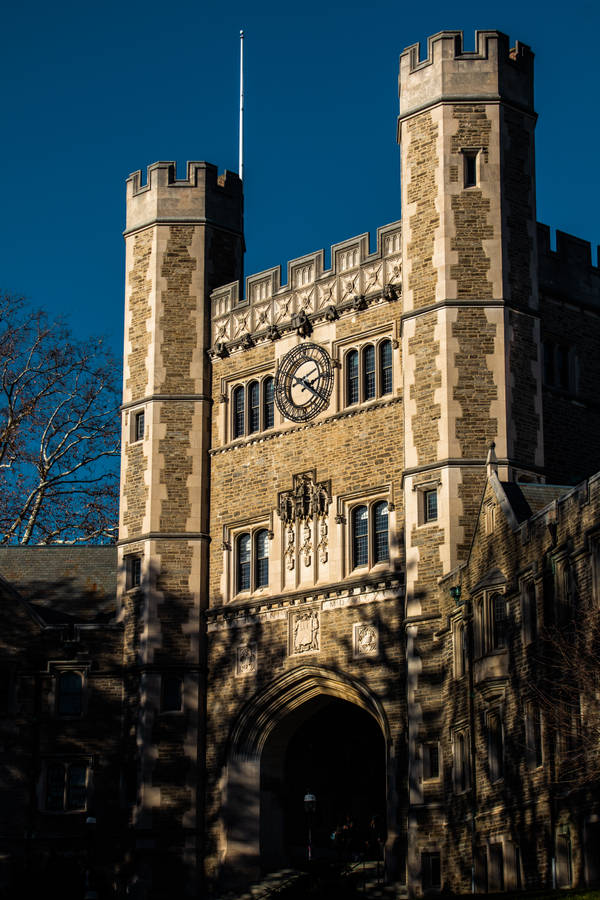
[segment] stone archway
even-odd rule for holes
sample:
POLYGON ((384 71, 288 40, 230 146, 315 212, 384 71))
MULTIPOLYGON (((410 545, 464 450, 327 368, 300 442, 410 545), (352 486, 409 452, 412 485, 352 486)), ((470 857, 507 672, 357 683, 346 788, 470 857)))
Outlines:
MULTIPOLYGON (((394 818, 390 813, 395 807, 395 787, 390 757, 390 734, 386 715, 380 702, 362 683, 325 667, 302 666, 292 670, 273 682, 244 708, 233 730, 223 788, 223 817, 222 876, 228 881, 235 879, 246 881, 259 876, 262 870, 276 867, 286 859, 289 825, 286 821, 286 803, 281 800, 281 787, 285 779, 286 755, 291 739, 329 704, 336 700, 338 711, 347 707, 350 719, 354 710, 374 721, 382 755, 383 813, 391 826, 394 818)), ((340 805, 329 798, 329 807, 337 813, 340 805)), ((388 827, 388 846, 393 840, 392 829, 388 827)))

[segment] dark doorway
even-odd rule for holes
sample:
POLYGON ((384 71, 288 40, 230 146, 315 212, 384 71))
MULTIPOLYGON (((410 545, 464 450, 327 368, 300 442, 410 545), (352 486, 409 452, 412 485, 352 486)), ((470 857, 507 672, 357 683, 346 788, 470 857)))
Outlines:
POLYGON ((363 857, 377 858, 385 838, 386 806, 385 742, 380 727, 371 715, 351 703, 324 696, 307 704, 280 726, 279 734, 265 755, 261 773, 261 855, 266 869, 281 865, 302 865, 307 859, 308 820, 304 808, 303 797, 309 791, 317 796, 317 807, 311 823, 313 859, 343 860, 363 857))

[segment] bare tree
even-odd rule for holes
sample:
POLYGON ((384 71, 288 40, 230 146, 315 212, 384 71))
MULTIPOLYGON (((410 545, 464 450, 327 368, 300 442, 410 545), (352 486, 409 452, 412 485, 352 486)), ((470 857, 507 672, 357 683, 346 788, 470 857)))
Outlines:
POLYGON ((120 419, 118 409, 118 380, 121 371, 102 339, 90 339, 84 343, 75 341, 63 322, 52 322, 44 312, 30 309, 24 299, 0 295, 0 543, 30 544, 108 542, 115 539, 118 513, 118 468, 120 419))
POLYGON ((537 688, 538 701, 550 740, 554 758, 554 780, 572 786, 581 786, 600 780, 600 608, 587 596, 578 600, 568 619, 542 629, 540 650, 537 660, 538 673, 537 688))

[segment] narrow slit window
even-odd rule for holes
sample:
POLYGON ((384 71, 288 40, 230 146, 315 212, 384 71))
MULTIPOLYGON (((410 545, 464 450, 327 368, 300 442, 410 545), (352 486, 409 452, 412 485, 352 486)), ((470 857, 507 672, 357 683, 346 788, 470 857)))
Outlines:
POLYGON ((464 188, 473 187, 477 185, 477 152, 464 152, 464 188))
POLYGON ((424 521, 427 523, 432 522, 437 520, 438 516, 437 490, 426 490, 423 495, 424 509, 424 521))
POLYGON ((134 438, 135 442, 143 440, 145 432, 145 411, 140 411, 135 414, 134 434, 134 438))

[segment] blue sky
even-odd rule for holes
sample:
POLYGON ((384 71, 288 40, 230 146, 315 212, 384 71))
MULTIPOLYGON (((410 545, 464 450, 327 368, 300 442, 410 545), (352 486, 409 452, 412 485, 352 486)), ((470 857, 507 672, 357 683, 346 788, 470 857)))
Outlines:
POLYGON ((246 271, 248 275, 400 218, 398 149, 395 143, 398 55, 405 47, 445 28, 463 28, 467 50, 473 48, 475 28, 497 28, 532 46, 536 56, 538 220, 596 243, 600 240, 600 118, 598 114, 599 69, 597 39, 600 14, 597 2, 559 4, 532 2, 401 3, 378 0, 368 3, 305 0, 301 5, 235 1, 221 6, 185 0, 167 6, 154 0, 92 3, 32 0, 27 5, 5 4, 2 16, 2 93, 0 287, 68 318, 77 335, 104 333, 119 354, 122 340, 124 203, 126 175, 159 159, 176 159, 182 174, 187 159, 203 159, 237 171, 238 83, 238 33, 244 27, 246 66, 246 271))

